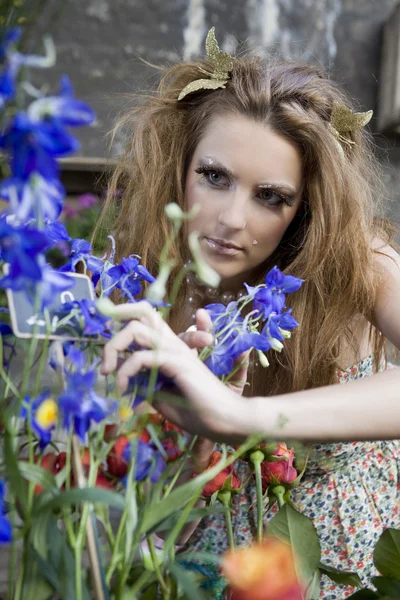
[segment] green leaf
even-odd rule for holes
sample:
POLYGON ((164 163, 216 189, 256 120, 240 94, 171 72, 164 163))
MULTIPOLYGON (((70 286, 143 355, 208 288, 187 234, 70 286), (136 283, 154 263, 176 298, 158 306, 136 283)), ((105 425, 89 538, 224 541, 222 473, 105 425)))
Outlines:
POLYGON ((74 489, 59 494, 55 497, 42 503, 38 510, 41 511, 47 511, 64 506, 69 506, 75 504, 82 504, 86 502, 93 504, 105 504, 118 510, 123 511, 125 507, 125 500, 122 495, 108 490, 97 488, 88 488, 74 489))
MULTIPOLYGON (((46 533, 47 545, 50 549, 48 553, 43 557, 33 548, 33 554, 39 568, 40 573, 57 592, 59 596, 65 600, 75 600, 75 560, 71 549, 68 544, 65 536, 58 527, 56 518, 52 515, 47 521, 46 533)), ((84 573, 82 570, 82 600, 90 600, 89 590, 83 577, 84 573)))
POLYGON ((206 600, 205 596, 201 593, 196 582, 190 572, 182 567, 176 563, 168 563, 168 569, 175 579, 185 594, 188 600, 206 600))
POLYGON ((39 465, 25 461, 18 461, 18 467, 20 472, 24 479, 29 481, 35 484, 37 484, 46 489, 57 488, 57 484, 54 475, 39 465))
POLYGON ((382 594, 392 596, 395 598, 400 598, 400 580, 390 577, 373 577, 371 581, 381 595, 382 594))
POLYGON ((18 500, 19 509, 23 516, 27 513, 28 486, 27 483, 22 476, 18 466, 18 464, 14 450, 11 436, 6 429, 3 434, 4 469, 4 474, 10 488, 16 500, 18 500))
POLYGON ((153 582, 141 595, 141 600, 157 600, 158 596, 158 587, 159 587, 157 582, 153 582))
POLYGON ((49 585, 48 579, 43 577, 41 570, 35 558, 38 555, 32 546, 28 545, 27 548, 27 553, 26 570, 24 574, 24 582, 22 594, 23 600, 49 600, 53 598, 57 588, 50 584, 49 585))
POLYGON ((193 496, 197 493, 223 469, 226 462, 226 451, 224 451, 221 461, 216 465, 210 469, 206 470, 195 478, 173 490, 168 496, 164 498, 155 506, 152 504, 147 506, 140 523, 140 533, 145 533, 154 529, 160 523, 176 512, 180 510, 190 501, 193 496))
POLYGON ((317 576, 320 561, 321 551, 320 544, 316 530, 311 520, 287 505, 284 505, 270 522, 267 529, 267 533, 273 535, 279 539, 290 544, 293 549, 299 579, 305 584, 308 598, 313 598, 314 591, 319 574, 317 576))
POLYGON ((92 524, 93 532, 99 564, 99 568, 103 594, 104 596, 104 600, 110 600, 110 594, 109 596, 108 586, 106 582, 106 575, 104 563, 102 550, 97 526, 98 524, 93 508, 92 508, 90 512, 90 517, 92 524))
POLYGON ((389 528, 384 531, 376 545, 373 555, 374 563, 379 572, 383 575, 400 579, 400 530, 389 528))
POLYGON ((320 562, 319 567, 320 572, 326 575, 334 582, 340 585, 350 586, 362 588, 362 583, 359 576, 355 573, 331 567, 320 562))

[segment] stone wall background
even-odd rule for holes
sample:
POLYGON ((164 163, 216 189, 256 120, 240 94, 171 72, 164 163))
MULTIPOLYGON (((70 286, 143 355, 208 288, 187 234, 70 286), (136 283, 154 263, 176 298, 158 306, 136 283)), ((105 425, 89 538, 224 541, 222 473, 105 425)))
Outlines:
MULTIPOLYGON (((54 0, 53 4, 64 3, 58 17, 48 24, 43 16, 39 18, 27 46, 38 48, 38 41, 45 28, 53 35, 57 49, 57 66, 44 76, 55 86, 61 73, 68 73, 75 87, 77 96, 89 102, 97 112, 98 117, 95 126, 80 132, 82 143, 81 155, 92 157, 112 157, 120 151, 121 140, 117 139, 110 152, 107 148, 106 134, 111 129, 118 113, 129 100, 121 96, 135 91, 153 88, 157 80, 157 71, 147 66, 141 59, 160 65, 204 53, 204 39, 209 28, 215 25, 221 48, 233 52, 237 46, 237 40, 244 41, 261 52, 277 50, 285 57, 295 57, 310 62, 324 65, 360 103, 360 110, 377 109, 383 26, 397 4, 397 0, 54 0)), ((395 213, 400 217, 400 143, 397 139, 385 137, 376 130, 376 118, 371 125, 383 153, 382 158, 395 213)))

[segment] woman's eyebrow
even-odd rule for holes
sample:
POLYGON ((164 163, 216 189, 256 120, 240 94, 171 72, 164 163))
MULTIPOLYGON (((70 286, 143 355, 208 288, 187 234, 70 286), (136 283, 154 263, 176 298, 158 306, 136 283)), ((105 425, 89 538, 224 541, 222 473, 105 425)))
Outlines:
POLYGON ((206 155, 204 158, 199 161, 207 164, 207 166, 214 167, 218 169, 223 170, 229 177, 234 178, 235 178, 235 176, 234 172, 229 169, 224 165, 215 157, 206 155))

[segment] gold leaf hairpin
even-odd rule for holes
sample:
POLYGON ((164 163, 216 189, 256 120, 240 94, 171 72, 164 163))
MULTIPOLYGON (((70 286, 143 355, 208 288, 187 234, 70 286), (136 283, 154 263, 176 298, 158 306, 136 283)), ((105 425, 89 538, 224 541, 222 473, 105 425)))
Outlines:
MULTIPOLYGON (((192 82, 185 86, 178 96, 178 101, 182 100, 187 95, 201 89, 205 89, 214 90, 220 88, 225 88, 227 82, 229 78, 229 74, 233 67, 233 58, 227 53, 221 51, 215 36, 215 29, 213 26, 208 32, 205 45, 207 56, 214 68, 211 79, 200 79, 192 82)), ((208 75, 210 74, 202 69, 200 70, 208 75)))
POLYGON ((372 118, 373 113, 372 109, 366 112, 354 113, 344 105, 335 105, 332 112, 330 124, 332 132, 338 141, 342 142, 349 145, 354 145, 354 142, 350 139, 346 137, 346 134, 359 130, 366 126, 372 118))

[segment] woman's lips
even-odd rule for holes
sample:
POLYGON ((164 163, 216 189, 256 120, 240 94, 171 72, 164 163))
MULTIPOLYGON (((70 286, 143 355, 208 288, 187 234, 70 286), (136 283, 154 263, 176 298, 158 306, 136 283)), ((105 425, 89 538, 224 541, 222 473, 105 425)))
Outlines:
POLYGON ((216 239, 205 237, 205 240, 209 248, 214 252, 218 254, 228 256, 232 256, 236 255, 241 252, 243 252, 243 248, 237 247, 216 239))

